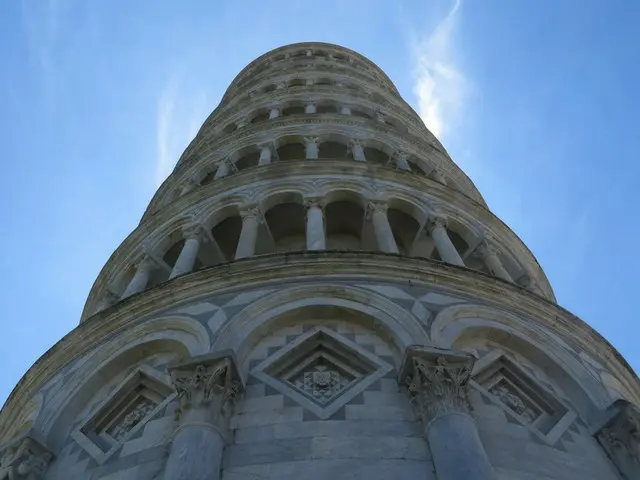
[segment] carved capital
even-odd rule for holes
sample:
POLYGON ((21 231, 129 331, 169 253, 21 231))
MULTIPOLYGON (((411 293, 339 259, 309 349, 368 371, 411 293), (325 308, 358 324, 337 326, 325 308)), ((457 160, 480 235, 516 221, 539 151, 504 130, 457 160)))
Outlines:
POLYGON ((241 208, 239 213, 243 221, 251 219, 255 219, 259 218, 260 214, 260 210, 258 205, 248 205, 241 208))
POLYGON ((179 404, 176 416, 181 420, 186 421, 193 420, 207 422, 225 431, 236 399, 243 389, 240 377, 233 356, 229 354, 211 354, 193 358, 186 362, 168 367, 176 391, 179 404))
POLYGON ((500 253, 498 249, 486 241, 486 240, 479 244, 476 251, 477 251, 481 258, 485 259, 490 256, 495 255, 499 255, 500 253))
POLYGON ((425 225, 428 231, 430 232, 437 228, 442 228, 446 229, 448 222, 446 217, 437 215, 434 215, 429 217, 425 225))
POLYGON ((304 206, 307 211, 311 208, 320 208, 320 209, 324 208, 324 197, 320 196, 315 196, 317 197, 305 197, 304 200, 304 206))
POLYGON ((467 397, 467 387, 474 361, 472 356, 464 352, 457 352, 427 347, 412 346, 406 349, 398 379, 399 383, 406 388, 418 416, 423 422, 426 427, 433 420, 442 415, 450 413, 468 413, 470 408, 467 397))
POLYGON ((304 137, 304 141, 306 145, 311 144, 318 144, 319 142, 319 137, 304 137))
POLYGON ((369 218, 375 213, 380 212, 386 215, 389 206, 388 202, 381 200, 374 200, 367 203, 367 218, 369 218))
POLYGON ((0 480, 16 480, 20 479, 29 480, 36 480, 43 479, 53 456, 48 449, 30 435, 26 435, 11 442, 0 454, 0 480))
POLYGON ((149 253, 145 253, 135 264, 137 271, 145 271, 150 272, 159 266, 157 262, 153 256, 149 253))
POLYGON ((201 242, 205 236, 204 234, 203 227, 199 224, 190 224, 183 227, 182 230, 183 238, 186 240, 191 239, 195 239, 201 242))
POLYGON ((605 424, 595 435, 598 440, 622 475, 627 480, 640 479, 640 409, 625 401, 618 401, 613 406, 610 412, 610 418, 605 424))

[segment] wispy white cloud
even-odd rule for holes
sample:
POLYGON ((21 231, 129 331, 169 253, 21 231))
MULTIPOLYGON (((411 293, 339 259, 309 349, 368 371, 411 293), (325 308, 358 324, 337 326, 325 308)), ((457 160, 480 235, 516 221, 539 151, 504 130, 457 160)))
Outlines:
POLYGON ((454 42, 458 13, 461 6, 461 0, 454 0, 446 15, 429 33, 416 36, 413 40, 412 51, 416 76, 413 90, 418 102, 418 112, 429 129, 437 136, 441 138, 445 137, 457 121, 464 106, 464 101, 467 96, 470 84, 456 63, 454 48, 454 42))
POLYGON ((161 92, 157 104, 156 127, 156 147, 157 153, 155 167, 155 187, 159 187, 173 169, 179 156, 196 134, 206 115, 207 97, 206 92, 202 90, 194 92, 190 89, 182 88, 181 75, 175 74, 168 79, 161 92))

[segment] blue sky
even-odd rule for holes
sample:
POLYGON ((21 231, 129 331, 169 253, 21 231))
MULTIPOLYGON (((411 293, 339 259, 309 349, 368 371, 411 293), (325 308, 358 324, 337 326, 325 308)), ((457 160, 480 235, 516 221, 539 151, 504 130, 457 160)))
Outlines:
POLYGON ((216 106, 227 85, 246 64, 267 50, 292 42, 321 41, 337 43, 361 52, 381 66, 482 192, 489 205, 529 246, 547 273, 560 304, 581 317, 613 343, 637 371, 640 365, 637 341, 639 329, 633 305, 640 265, 638 216, 640 76, 640 4, 586 0, 415 0, 254 1, 222 1, 25 0, 0 2, 0 157, 2 166, 0 272, 2 347, 0 351, 0 402, 39 356, 77 324, 87 294, 104 261, 135 226, 153 193, 205 118, 216 106))

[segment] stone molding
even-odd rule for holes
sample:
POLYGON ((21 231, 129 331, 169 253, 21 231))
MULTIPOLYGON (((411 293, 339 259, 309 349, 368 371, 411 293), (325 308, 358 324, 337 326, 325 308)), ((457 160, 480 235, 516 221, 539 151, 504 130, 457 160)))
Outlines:
POLYGON ((184 362, 172 365, 168 369, 177 394, 178 404, 176 415, 181 422, 203 422, 211 425, 225 435, 233 407, 237 398, 244 389, 242 381, 238 372, 234 356, 229 352, 223 352, 194 357, 184 362))
POLYGON ((635 480, 640 478, 640 408, 624 400, 620 400, 613 405, 610 411, 610 419, 596 432, 595 436, 619 471, 625 480, 635 480))
POLYGON ((473 366, 474 359, 469 353, 444 350, 428 347, 413 346, 406 349, 398 377, 398 383, 407 390, 418 416, 427 429, 432 421, 443 415, 454 413, 463 414, 468 414, 470 410, 467 394, 467 386, 473 366))
POLYGON ((53 455, 43 444, 36 440, 32 434, 28 433, 13 440, 0 451, 0 480, 37 480, 44 479, 46 472, 53 457, 53 455))
POLYGON ((599 334, 580 319, 556 304, 534 295, 517 286, 475 271, 424 259, 368 252, 318 252, 280 253, 249 258, 201 270, 150 289, 143 295, 133 296, 89 318, 60 340, 55 348, 44 354, 30 369, 15 387, 5 404, 0 417, 0 439, 7 432, 18 416, 23 405, 66 364, 93 348, 115 333, 127 328, 141 319, 173 306, 178 298, 185 302, 211 294, 229 292, 239 288, 248 289, 276 284, 280 282, 326 276, 333 281, 352 278, 354 266, 358 268, 358 277, 371 280, 431 287, 436 281, 441 291, 464 296, 482 296, 488 304, 525 318, 583 350, 632 391, 639 392, 637 376, 619 353, 599 334))

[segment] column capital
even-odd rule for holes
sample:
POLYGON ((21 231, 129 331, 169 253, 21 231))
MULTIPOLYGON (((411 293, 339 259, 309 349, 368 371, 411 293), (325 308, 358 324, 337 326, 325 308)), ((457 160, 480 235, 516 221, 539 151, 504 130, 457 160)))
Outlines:
POLYGON ((204 227, 198 223, 192 223, 182 227, 182 232, 184 240, 192 239, 196 239, 200 242, 205 236, 204 227))
POLYGON ((304 204, 305 209, 307 210, 313 207, 317 207, 321 209, 325 208, 325 198, 322 196, 309 196, 303 198, 304 204))
POLYGON ((320 140, 319 137, 315 136, 311 136, 307 137, 304 137, 304 141, 308 144, 313 143, 317 144, 319 141, 320 140))
POLYGON ((484 259, 490 256, 495 255, 500 255, 501 251, 484 239, 478 246, 476 250, 480 256, 484 259))
POLYGON ((257 147, 261 149, 269 148, 271 151, 273 148, 273 141, 269 140, 269 141, 264 140, 266 141, 262 141, 255 144, 256 146, 257 147))
POLYGON ((9 442, 8 446, 0 453, 0 478, 12 480, 17 480, 21 479, 28 480, 37 480, 44 479, 47 470, 53 455, 45 446, 30 435, 26 434, 9 442))
POLYGON ((446 229, 448 224, 448 220, 446 216, 440 215, 430 215, 427 220, 426 225, 425 225, 427 229, 430 233, 434 229, 438 228, 442 228, 446 229))
POLYGON ((150 254, 150 253, 146 252, 135 262, 135 266, 138 271, 145 271, 149 272, 156 268, 158 264, 155 258, 150 254))
POLYGON ((184 362, 172 365, 168 369, 175 387, 179 404, 176 416, 183 422, 193 421, 209 423, 219 429, 221 433, 225 434, 228 421, 236 399, 243 389, 242 382, 233 355, 227 352, 222 352, 194 357, 184 362))
POLYGON ((609 414, 609 419, 601 429, 596 432, 596 437, 625 479, 630 480, 640 478, 640 409, 627 401, 619 400, 612 405, 609 414))
POLYGON ((468 413, 470 409, 467 397, 467 385, 475 359, 468 353, 431 347, 411 346, 406 349, 398 378, 399 384, 405 387, 418 414, 426 428, 432 420, 449 413, 468 413))
POLYGON ((384 200, 372 200, 367 203, 367 215, 369 216, 376 212, 381 212, 386 215, 389 205, 388 201, 384 200))
POLYGON ((258 218, 260 215, 260 210, 259 206, 255 204, 245 205, 239 208, 239 213, 242 219, 245 220, 251 218, 258 218))
POLYGON ((363 143, 364 141, 363 139, 359 139, 355 138, 356 139, 350 139, 349 142, 349 147, 350 149, 356 146, 363 147, 364 147, 363 143))

